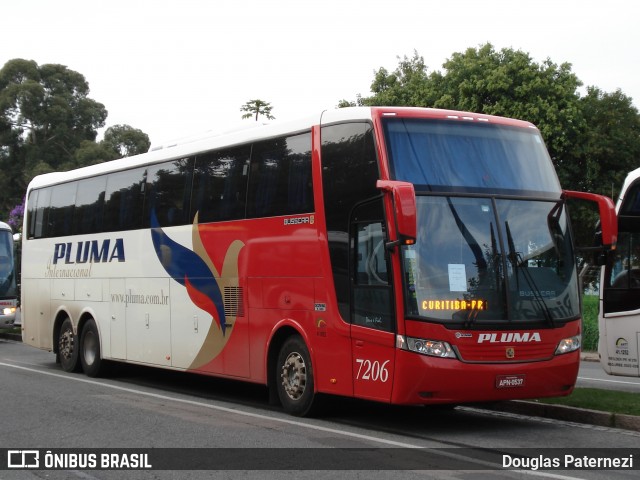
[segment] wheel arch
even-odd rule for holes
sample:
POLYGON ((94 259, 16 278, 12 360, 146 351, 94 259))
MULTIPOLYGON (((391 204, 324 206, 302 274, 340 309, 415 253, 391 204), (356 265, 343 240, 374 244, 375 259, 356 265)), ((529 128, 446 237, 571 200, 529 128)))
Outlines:
POLYGON ((96 319, 95 314, 91 311, 87 310, 82 312, 78 321, 77 328, 77 335, 79 339, 82 334, 83 329, 89 320, 93 320, 96 325, 100 339, 101 339, 101 335, 100 328, 96 319))
MULTIPOLYGON (((276 367, 279 353, 286 340, 292 336, 296 335, 300 336, 307 347, 311 361, 312 366, 315 365, 314 353, 304 329, 298 323, 291 321, 283 321, 274 328, 270 338, 266 354, 266 373, 267 385, 269 393, 269 403, 273 405, 280 404, 277 392, 276 385, 277 380, 276 367)), ((314 384, 314 392, 318 390, 314 384)))

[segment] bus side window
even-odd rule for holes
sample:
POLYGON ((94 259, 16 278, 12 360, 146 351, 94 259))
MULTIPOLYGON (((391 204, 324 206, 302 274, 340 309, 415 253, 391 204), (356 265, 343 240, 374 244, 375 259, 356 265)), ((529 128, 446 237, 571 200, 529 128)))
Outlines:
POLYGON ((48 219, 46 237, 54 237, 68 235, 72 233, 73 229, 73 218, 75 206, 75 201, 78 182, 72 182, 55 185, 52 190, 50 208, 48 219))
POLYGON ((137 168, 139 169, 115 172, 108 175, 105 199, 105 212, 103 226, 103 231, 116 231, 142 228, 143 186, 145 168, 137 168))
POLYGON ((32 190, 30 193, 29 198, 27 203, 28 207, 27 215, 28 219, 28 230, 27 234, 29 239, 38 238, 42 238, 46 233, 44 230, 48 215, 51 192, 51 188, 42 188, 44 189, 32 190))
POLYGON ((74 234, 86 234, 97 233, 102 231, 105 192, 107 176, 103 175, 93 178, 85 179, 79 183, 76 196, 74 220, 74 234))
POLYGON ((240 219, 245 217, 246 194, 248 173, 248 166, 251 148, 247 145, 220 151, 213 151, 198 155, 195 162, 193 184, 193 190, 191 200, 191 220, 197 212, 199 223, 240 219))
POLYGON ((193 158, 184 158, 150 166, 147 170, 143 219, 143 226, 147 228, 150 224, 151 211, 155 210, 160 226, 171 226, 182 225, 190 223, 189 214, 189 207, 193 162, 193 158))
POLYGON ((309 132, 304 134, 278 138, 255 143, 252 149, 247 209, 247 218, 254 218, 312 212, 314 210, 311 171, 311 136, 309 132))

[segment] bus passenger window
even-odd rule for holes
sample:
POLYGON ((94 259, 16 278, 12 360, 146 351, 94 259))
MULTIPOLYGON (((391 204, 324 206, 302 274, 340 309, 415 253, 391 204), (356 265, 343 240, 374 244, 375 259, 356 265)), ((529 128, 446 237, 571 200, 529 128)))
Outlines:
POLYGON ((101 232, 102 226, 104 207, 104 200, 107 176, 104 175, 93 178, 85 179, 79 183, 76 198, 74 220, 74 234, 87 234, 101 232))
POLYGON ((197 156, 194 169, 193 190, 191 200, 191 220, 197 212, 199 223, 241 219, 245 217, 246 194, 248 173, 248 166, 251 150, 250 145, 239 147, 209 152, 197 156))
POLYGON ((183 158, 173 161, 151 166, 147 170, 143 219, 143 226, 150 226, 151 211, 154 210, 161 226, 173 226, 191 223, 189 217, 189 197, 193 164, 193 158, 183 158))
POLYGON ((77 186, 77 182, 55 185, 52 192, 46 237, 52 237, 68 235, 73 233, 73 219, 77 186))
POLYGON ((105 196, 105 213, 103 227, 105 231, 112 231, 129 230, 142 228, 143 189, 142 188, 145 168, 137 168, 139 169, 115 172, 108 175, 107 182, 107 188, 105 196))
POLYGON ((254 143, 251 159, 247 212, 247 218, 254 218, 312 212, 314 210, 311 171, 311 136, 309 132, 304 134, 258 142, 254 143))
POLYGON ((29 196, 27 213, 28 217, 28 238, 42 238, 46 236, 46 224, 48 220, 49 207, 52 188, 50 187, 32 191, 29 196))

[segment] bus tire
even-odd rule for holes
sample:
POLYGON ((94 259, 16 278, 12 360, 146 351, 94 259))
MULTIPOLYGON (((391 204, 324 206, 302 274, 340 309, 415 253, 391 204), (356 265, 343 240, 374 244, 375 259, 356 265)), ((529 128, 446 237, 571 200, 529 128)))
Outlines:
POLYGON ((67 372, 78 372, 80 369, 80 363, 78 359, 78 354, 79 350, 78 339, 73 330, 73 325, 70 319, 67 316, 62 323, 58 336, 57 342, 58 346, 57 359, 60 363, 63 370, 67 372))
POLYGON ((83 326, 80 342, 80 349, 79 351, 80 359, 84 373, 90 377, 98 377, 103 369, 104 362, 101 357, 100 340, 98 331, 95 320, 91 319, 83 326))
POLYGON ((276 378, 277 391, 282 406, 287 413, 297 416, 305 416, 311 413, 315 398, 313 369, 308 349, 300 336, 296 335, 290 337, 283 343, 278 356, 276 378))

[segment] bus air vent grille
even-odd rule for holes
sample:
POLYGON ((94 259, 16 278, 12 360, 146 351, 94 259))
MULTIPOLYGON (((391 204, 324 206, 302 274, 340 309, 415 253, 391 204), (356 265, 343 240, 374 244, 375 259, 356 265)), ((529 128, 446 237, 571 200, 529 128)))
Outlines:
POLYGON ((244 317, 243 288, 244 287, 224 287, 224 302, 225 312, 227 316, 238 317, 244 317))

